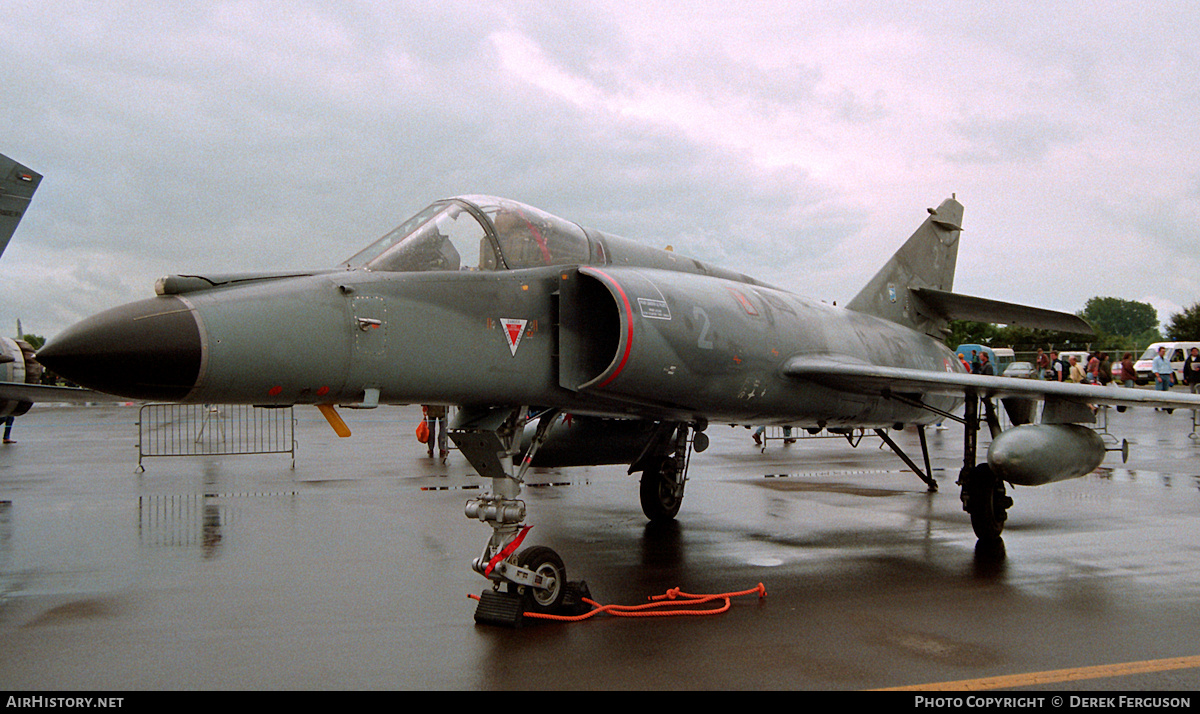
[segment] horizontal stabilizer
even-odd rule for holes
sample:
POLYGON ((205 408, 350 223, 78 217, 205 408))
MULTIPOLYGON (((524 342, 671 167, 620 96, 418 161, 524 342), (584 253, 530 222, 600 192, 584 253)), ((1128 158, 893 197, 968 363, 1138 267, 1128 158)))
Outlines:
POLYGON ((1090 335, 1094 334, 1092 327, 1080 317, 1067 313, 966 295, 924 287, 914 287, 909 290, 932 312, 947 320, 960 320, 1009 325, 1090 335))

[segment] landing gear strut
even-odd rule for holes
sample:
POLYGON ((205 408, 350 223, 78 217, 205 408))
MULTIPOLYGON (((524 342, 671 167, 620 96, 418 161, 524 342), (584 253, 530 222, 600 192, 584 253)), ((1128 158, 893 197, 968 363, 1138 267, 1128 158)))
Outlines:
POLYGON ((932 476, 932 472, 924 426, 918 425, 917 430, 920 440, 925 467, 923 471, 900 447, 883 429, 874 429, 875 433, 892 449, 927 486, 930 493, 938 491, 938 484, 932 476))
MULTIPOLYGON (((983 542, 997 541, 1000 537, 1007 517, 1007 510, 1014 503, 1006 493, 1004 483, 995 475, 987 463, 976 464, 977 437, 980 421, 979 409, 980 397, 969 395, 966 401, 964 421, 965 427, 964 462, 958 482, 962 489, 960 496, 964 510, 970 515, 973 529, 978 539, 983 542)), ((994 436, 998 434, 1000 429, 994 406, 990 400, 983 399, 987 423, 994 436)))
POLYGON ((682 502, 688 465, 693 447, 699 453, 708 446, 708 438, 702 433, 705 425, 696 424, 694 437, 689 440, 689 432, 694 428, 684 423, 664 423, 659 426, 641 457, 630 466, 630 473, 641 470, 639 495, 643 512, 651 522, 658 523, 673 520, 678 513, 682 502))
POLYGON ((492 491, 466 503, 466 517, 479 520, 492 528, 492 535, 480 556, 473 561, 472 568, 492 582, 492 590, 483 592, 475 616, 477 623, 520 626, 524 611, 551 613, 560 610, 571 586, 566 579, 566 568, 557 553, 545 546, 534 546, 518 551, 530 527, 522 525, 526 514, 524 502, 519 499, 523 479, 534 457, 559 415, 554 409, 541 414, 532 443, 517 463, 525 425, 530 421, 527 407, 513 409, 460 410, 449 432, 456 445, 480 475, 492 481, 492 491))

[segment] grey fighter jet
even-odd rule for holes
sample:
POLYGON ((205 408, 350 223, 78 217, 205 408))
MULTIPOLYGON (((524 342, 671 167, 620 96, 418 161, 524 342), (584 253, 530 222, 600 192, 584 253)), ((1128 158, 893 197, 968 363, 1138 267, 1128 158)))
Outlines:
POLYGON ((450 437, 492 490, 467 505, 467 517, 484 522, 493 533, 473 567, 494 583, 497 612, 522 599, 519 607, 554 611, 568 588, 563 560, 541 545, 518 551, 526 530, 521 488, 529 466, 619 463, 640 474, 641 506, 650 520, 673 519, 681 506, 690 455, 705 450, 708 423, 772 424, 839 431, 874 429, 934 489, 926 450, 923 470, 886 435, 889 428, 959 419, 966 426, 960 496, 980 539, 998 539, 1011 503, 1004 484, 1041 484, 1088 474, 1104 459, 1105 443, 1088 427, 1094 403, 1199 407, 1200 398, 1186 395, 971 375, 942 341, 949 319, 968 319, 1088 333, 1091 329, 1076 316, 952 293, 963 208, 953 197, 940 204, 861 292, 843 308, 823 304, 706 263, 590 229, 514 201, 475 195, 439 200, 334 269, 292 274, 173 275, 156 283, 157 296, 100 313, 66 330, 38 353, 48 366, 84 386, 138 400, 319 406, 340 433, 347 433, 334 407, 424 403, 459 405, 450 437), (985 460, 976 460, 976 432, 985 422, 995 435, 985 460), (1016 427, 1002 433, 995 402, 1002 401, 1016 427))
MULTIPOLYGON (((0 336, 0 417, 18 416, 28 411, 33 402, 28 399, 22 399, 20 394, 30 385, 35 390, 42 373, 41 367, 34 358, 34 348, 23 340, 0 336)), ((0 256, 4 252, 23 216, 43 176, 4 155, 0 155, 0 241, 0 256)))

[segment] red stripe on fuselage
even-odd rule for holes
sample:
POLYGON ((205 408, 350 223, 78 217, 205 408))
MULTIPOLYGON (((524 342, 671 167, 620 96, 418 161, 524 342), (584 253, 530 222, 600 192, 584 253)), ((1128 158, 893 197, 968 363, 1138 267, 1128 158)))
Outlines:
POLYGON ((596 388, 603 388, 613 381, 623 370, 628 360, 631 350, 633 331, 633 326, 631 305, 624 291, 616 280, 602 271, 591 267, 590 272, 596 273, 612 284, 622 299, 627 318, 627 334, 625 350, 615 372, 596 388))

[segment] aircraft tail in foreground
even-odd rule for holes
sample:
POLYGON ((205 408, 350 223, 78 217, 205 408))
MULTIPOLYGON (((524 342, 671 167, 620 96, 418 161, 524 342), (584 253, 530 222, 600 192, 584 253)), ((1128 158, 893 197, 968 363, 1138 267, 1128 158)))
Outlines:
POLYGON ((42 178, 40 174, 24 166, 4 155, 0 155, 0 255, 5 250, 33 196, 42 178))

